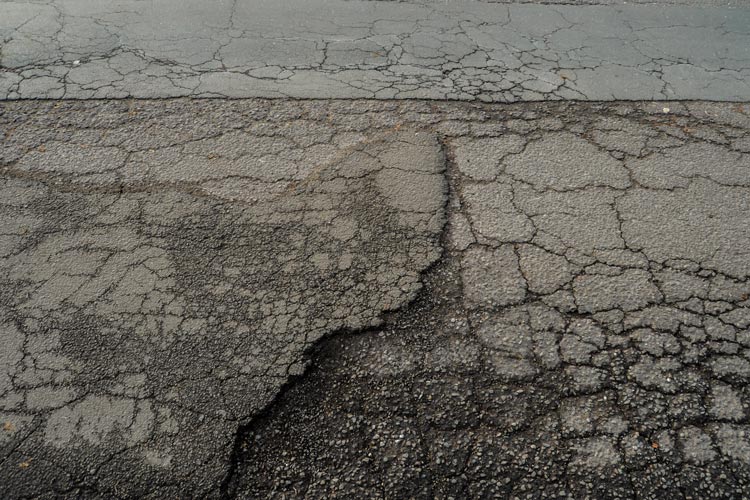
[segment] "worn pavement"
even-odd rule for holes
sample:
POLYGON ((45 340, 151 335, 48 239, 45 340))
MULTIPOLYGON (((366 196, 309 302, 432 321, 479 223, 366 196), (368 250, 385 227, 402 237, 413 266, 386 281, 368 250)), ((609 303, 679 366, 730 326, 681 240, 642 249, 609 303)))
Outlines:
POLYGON ((626 5, 614 2, 406 2, 322 0, 280 2, 0 1, 0 498, 744 498, 750 488, 750 212, 750 10, 743 0, 684 0, 626 5))
POLYGON ((3 106, 2 391, 2 480, 5 496, 201 496, 416 497, 569 496, 646 496, 661 489, 704 497, 735 497, 746 487, 750 463, 747 380, 750 375, 750 108, 734 104, 573 104, 504 106, 366 101, 175 101, 145 101, 8 103, 3 106), (312 358, 317 368, 292 385, 312 358), (420 273, 427 270, 428 288, 421 291, 420 273), (338 334, 321 348, 318 339, 338 334))
POLYGON ((256 0, 250 1, 161 0, 157 2, 138 0, 0 1, 0 98, 98 98, 195 96, 241 97, 449 99, 503 102, 570 99, 581 100, 637 100, 694 99, 746 101, 750 92, 750 3, 708 5, 571 5, 505 4, 477 1, 256 0))

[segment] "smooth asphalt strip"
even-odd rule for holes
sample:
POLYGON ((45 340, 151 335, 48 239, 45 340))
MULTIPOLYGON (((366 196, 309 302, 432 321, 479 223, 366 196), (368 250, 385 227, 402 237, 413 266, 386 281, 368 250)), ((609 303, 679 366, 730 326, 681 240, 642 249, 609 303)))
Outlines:
POLYGON ((180 0, 121 0, 115 1, 55 0, 35 2, 0 1, 0 99, 48 98, 269 97, 317 98, 440 99, 504 102, 548 100, 651 100, 680 99, 742 101, 750 99, 750 8, 718 6, 628 5, 512 5, 489 2, 388 2, 353 0, 220 1, 180 0))

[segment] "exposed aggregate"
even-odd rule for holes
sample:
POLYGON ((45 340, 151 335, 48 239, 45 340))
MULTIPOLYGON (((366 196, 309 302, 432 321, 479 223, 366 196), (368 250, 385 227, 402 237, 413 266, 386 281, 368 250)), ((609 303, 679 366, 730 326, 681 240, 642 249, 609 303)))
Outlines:
POLYGON ((0 308, 4 321, 0 368, 2 486, 6 496, 220 496, 244 498, 440 498, 543 497, 740 498, 749 486, 750 448, 747 421, 750 398, 750 108, 741 104, 679 103, 567 103, 502 106, 447 103, 355 101, 201 101, 5 102, 0 116, 3 205, 0 308))

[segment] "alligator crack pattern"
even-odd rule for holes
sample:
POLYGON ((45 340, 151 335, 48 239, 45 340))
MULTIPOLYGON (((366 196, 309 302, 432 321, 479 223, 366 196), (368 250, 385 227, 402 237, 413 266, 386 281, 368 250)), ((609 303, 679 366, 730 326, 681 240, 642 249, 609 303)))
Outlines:
POLYGON ((461 103, 357 101, 173 100, 168 101, 14 102, 2 104, 2 288, 2 484, 10 496, 194 496, 222 494, 243 497, 575 497, 740 496, 749 483, 750 441, 748 437, 750 185, 750 110, 743 104, 679 103, 541 103, 504 106, 461 103), (234 432, 266 407, 289 377, 304 371, 307 350, 326 333, 357 329, 370 333, 340 336, 324 344, 316 366, 238 437, 234 432), (442 245, 446 252, 416 304, 379 329, 382 315, 416 297, 421 272, 437 261, 442 245), (240 453, 230 477, 228 460, 234 443, 240 453), (448 230, 439 243, 444 216, 448 230))
POLYGON ((2 238, 0 312, 3 346, 0 361, 0 421, 4 422, 1 482, 6 497, 93 490, 104 496, 140 496, 150 492, 162 497, 213 493, 225 473, 237 426, 263 408, 290 376, 302 372, 309 346, 328 333, 377 326, 381 313, 405 305, 420 287, 419 272, 439 257, 438 237, 443 226, 444 186, 442 151, 432 134, 406 129, 352 136, 285 115, 236 114, 232 130, 216 130, 214 121, 229 119, 217 111, 185 128, 184 115, 141 116, 120 102, 76 112, 47 104, 28 117, 23 106, 6 108, 3 113, 2 238))
POLYGON ((381 2, 330 0, 291 0, 283 2, 210 2, 175 0, 102 2, 46 0, 31 2, 2 1, 0 5, 0 99, 50 98, 257 97, 410 99, 419 98, 505 102, 547 100, 610 100, 693 99, 746 101, 750 95, 750 8, 633 6, 506 5, 482 2, 381 2))
POLYGON ((743 107, 691 104, 666 113, 656 105, 474 108, 468 124, 457 111, 432 118, 444 137, 451 160, 449 216, 444 258, 430 273, 420 299, 375 332, 326 341, 309 374, 245 432, 241 442, 243 452, 229 491, 237 498, 740 498, 750 486, 750 436, 748 429, 750 358, 750 230, 750 122, 743 107))

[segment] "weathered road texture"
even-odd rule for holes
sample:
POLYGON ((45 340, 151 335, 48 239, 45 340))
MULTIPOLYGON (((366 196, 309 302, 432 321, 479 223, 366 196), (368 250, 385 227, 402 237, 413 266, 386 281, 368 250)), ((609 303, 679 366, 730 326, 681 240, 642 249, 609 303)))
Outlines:
POLYGON ((472 1, 401 2, 350 0, 289 0, 285 1, 121 0, 115 1, 59 0, 31 2, 0 1, 0 99, 47 98, 194 97, 397 98, 453 99, 504 102, 570 99, 581 100, 611 100, 696 99, 730 101, 750 101, 750 8, 647 5, 638 6, 514 5, 472 1))
POLYGON ((750 480, 750 388, 750 106, 737 104, 530 104, 507 106, 430 102, 170 100, 166 101, 16 102, 2 104, 0 307, 3 346, 0 352, 0 496, 181 497, 186 496, 400 498, 523 496, 538 494, 604 497, 639 495, 739 496, 750 480), (304 371, 309 355, 328 333, 362 331, 326 340, 310 374, 284 391, 283 384, 304 371), (432 266, 427 290, 419 294, 421 272, 432 266))
POLYGON ((452 190, 445 255, 416 304, 390 318, 382 331, 329 340, 307 377, 290 389, 264 417, 246 429, 240 444, 243 458, 231 490, 240 498, 740 498, 750 492, 750 280, 750 106, 679 104, 665 114, 661 105, 564 105, 501 107, 417 106, 398 109, 406 120, 425 121, 444 138, 452 162, 450 180, 452 190))
MULTIPOLYGON (((556 5, 613 5, 636 4, 673 5, 706 6, 727 6, 746 7, 750 6, 750 1, 746 0, 474 0, 482 2, 505 4, 533 4, 556 5)), ((404 0, 368 0, 371 1, 406 1, 404 0)), ((435 2, 441 0, 430 0, 435 2)))
POLYGON ((217 492, 228 467, 238 425, 265 407, 288 378, 303 371, 306 350, 325 334, 377 326, 382 312, 407 304, 420 287, 419 273, 439 257, 445 195, 442 151, 434 135, 407 129, 359 133, 337 130, 321 121, 301 118, 296 106, 230 105, 202 109, 183 103, 139 106, 118 102, 97 105, 3 105, 0 195, 0 427, 0 496, 5 498, 93 491, 102 496, 200 497, 217 492))

